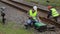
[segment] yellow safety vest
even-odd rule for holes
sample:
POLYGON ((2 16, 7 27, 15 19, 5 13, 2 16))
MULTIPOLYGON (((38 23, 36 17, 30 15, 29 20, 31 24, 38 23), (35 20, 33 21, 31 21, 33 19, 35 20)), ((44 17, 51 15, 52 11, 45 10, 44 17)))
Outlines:
POLYGON ((37 16, 37 10, 33 13, 31 9, 29 12, 29 14, 30 16, 35 17, 37 16))
POLYGON ((56 10, 55 8, 50 9, 52 10, 52 16, 54 17, 59 16, 59 14, 56 10))

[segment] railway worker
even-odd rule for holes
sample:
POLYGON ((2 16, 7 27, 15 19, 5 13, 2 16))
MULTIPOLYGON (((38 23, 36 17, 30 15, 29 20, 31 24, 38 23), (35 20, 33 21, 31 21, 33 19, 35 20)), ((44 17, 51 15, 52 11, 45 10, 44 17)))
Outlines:
POLYGON ((59 14, 55 8, 51 6, 48 6, 48 8, 49 12, 47 17, 48 19, 51 15, 55 20, 57 23, 57 19, 59 15, 59 14))
POLYGON ((36 18, 37 16, 37 6, 33 6, 33 9, 30 9, 28 13, 29 17, 36 18))
POLYGON ((33 9, 30 9, 28 13, 29 17, 32 17, 33 19, 33 21, 32 21, 34 25, 35 21, 34 20, 38 19, 36 20, 40 21, 39 17, 38 17, 37 6, 33 6, 33 9))
POLYGON ((33 9, 30 9, 28 13, 29 17, 32 17, 34 19, 38 19, 38 21, 40 21, 38 16, 37 7, 38 6, 33 6, 33 9))
POLYGON ((2 19, 2 23, 5 24, 5 12, 4 14, 5 7, 1 7, 0 10, 1 8, 1 13, 2 19))

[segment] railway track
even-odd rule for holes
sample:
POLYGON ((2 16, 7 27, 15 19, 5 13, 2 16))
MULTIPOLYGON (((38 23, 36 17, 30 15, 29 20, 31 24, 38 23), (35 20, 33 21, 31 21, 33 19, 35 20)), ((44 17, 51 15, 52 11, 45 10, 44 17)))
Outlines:
MULTIPOLYGON (((41 20, 44 21, 45 23, 48 23, 48 24, 53 24, 53 25, 56 25, 56 27, 59 27, 60 28, 60 24, 57 23, 51 20, 46 18, 46 16, 47 14, 43 12, 41 10, 38 10, 39 11, 39 14, 40 16, 39 17, 41 20), (43 15, 45 15, 44 17, 43 15), (41 11, 41 12, 40 11, 41 11)), ((7 5, 13 6, 14 8, 18 8, 19 10, 23 10, 23 12, 26 12, 27 13, 28 10, 30 9, 30 7, 23 6, 25 6, 11 2, 12 4, 16 4, 17 6, 19 5, 20 6, 22 6, 19 8, 10 4, 7 5), (28 10, 25 10, 26 8, 29 8, 28 10), (23 9, 21 7, 24 7, 25 9, 23 9)), ((3 2, 4 3, 7 4, 7 3, 3 2)))
MULTIPOLYGON (((9 1, 19 4, 26 6, 30 8, 34 6, 35 5, 37 4, 25 2, 21 2, 18 0, 19 1, 11 0, 9 1)), ((47 14, 48 14, 49 10, 48 12, 47 8, 41 5, 39 6, 40 5, 36 5, 38 6, 38 10, 41 12, 43 12, 47 14)), ((60 15, 58 19, 59 21, 60 24, 60 15)), ((58 10, 58 12, 59 12, 59 11, 58 10)), ((46 17, 45 16, 45 18, 46 18, 46 17)), ((52 20, 52 19, 51 18, 51 20, 52 20)))
MULTIPOLYGON (((45 12, 45 11, 40 9, 39 11, 38 9, 39 18, 45 22, 51 24, 55 25, 60 28, 60 24, 55 22, 56 21, 51 20, 46 18, 47 14, 47 12, 45 12)), ((27 13, 29 10, 29 9, 33 8, 28 6, 28 5, 21 4, 23 3, 18 3, 11 1, 8 2, 7 0, 6 3, 7 4, 19 9, 20 11, 20 9, 27 13), (27 10, 27 8, 28 8, 28 9, 27 10)), ((6 2, 1 1, 4 3, 6 2)))

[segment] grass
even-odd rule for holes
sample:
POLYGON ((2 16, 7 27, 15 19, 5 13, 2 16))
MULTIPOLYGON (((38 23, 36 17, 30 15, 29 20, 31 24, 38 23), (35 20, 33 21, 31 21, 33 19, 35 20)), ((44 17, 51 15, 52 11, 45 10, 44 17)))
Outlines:
MULTIPOLYGON (((48 3, 46 2, 47 0, 27 0, 25 1, 31 2, 31 1, 39 3, 46 6, 48 3)), ((60 6, 60 0, 49 0, 50 1, 49 5, 56 6, 60 6)))
POLYGON ((2 25, 0 20, 0 34, 33 34, 33 30, 27 30, 22 27, 21 26, 22 25, 17 26, 19 25, 15 25, 17 24, 13 22, 8 22, 8 24, 2 25))

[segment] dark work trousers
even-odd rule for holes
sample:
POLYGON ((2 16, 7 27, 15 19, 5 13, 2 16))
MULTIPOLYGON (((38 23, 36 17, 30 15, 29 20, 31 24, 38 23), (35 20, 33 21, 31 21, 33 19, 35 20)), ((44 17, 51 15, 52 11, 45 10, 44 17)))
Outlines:
POLYGON ((2 23, 5 24, 5 17, 4 19, 5 13, 2 12, 1 14, 2 18, 2 23))
POLYGON ((31 28, 29 27, 33 27, 32 24, 32 19, 29 18, 29 21, 28 19, 26 23, 28 23, 24 25, 26 29, 31 28))
POLYGON ((48 18, 53 15, 50 15, 53 13, 49 12, 48 13, 47 19, 48 18))
POLYGON ((5 24, 5 19, 6 18, 2 17, 2 23, 5 24))
POLYGON ((32 20, 33 24, 34 27, 36 22, 35 20, 32 20))

